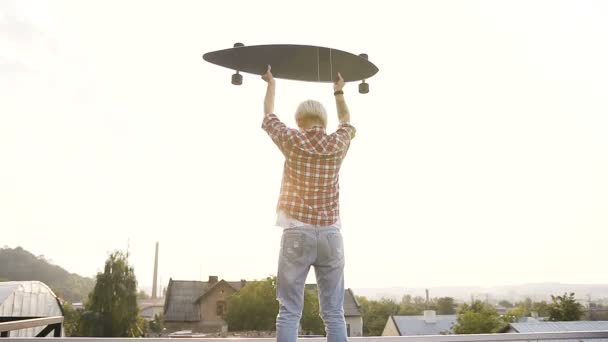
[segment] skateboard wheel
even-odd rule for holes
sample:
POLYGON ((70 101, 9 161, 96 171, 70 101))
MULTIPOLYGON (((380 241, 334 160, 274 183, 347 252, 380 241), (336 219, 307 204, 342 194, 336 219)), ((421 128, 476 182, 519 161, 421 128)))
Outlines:
POLYGON ((363 82, 359 84, 359 93, 364 94, 365 94, 369 93, 369 84, 364 81, 363 82))
POLYGON ((359 53, 359 57, 361 57, 367 60, 368 59, 368 55, 364 53, 360 54, 359 53))
POLYGON ((233 47, 242 47, 245 45, 242 43, 238 42, 234 44, 233 47))
POLYGON ((233 74, 232 77, 231 83, 234 85, 242 85, 243 79, 242 75, 237 72, 238 73, 233 74))

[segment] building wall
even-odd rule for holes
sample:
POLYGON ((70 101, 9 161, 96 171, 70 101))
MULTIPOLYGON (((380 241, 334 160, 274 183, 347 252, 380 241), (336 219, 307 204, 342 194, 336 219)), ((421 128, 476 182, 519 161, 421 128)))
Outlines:
POLYGON ((349 327, 350 337, 359 337, 363 336, 363 323, 362 318, 361 316, 357 316, 355 317, 345 317, 346 319, 347 326, 349 327))
MULTIPOLYGON (((211 329, 216 326, 218 331, 220 331, 222 327, 226 325, 226 323, 221 315, 217 315, 217 302, 223 301, 226 305, 228 298, 236 292, 228 283, 220 283, 213 288, 211 292, 207 294, 200 304, 201 320, 201 325, 211 329)), ((226 306, 224 306, 224 311, 226 310, 226 306)))
POLYGON ((385 327, 381 336, 400 336, 399 332, 397 328, 394 323, 394 321, 392 318, 392 316, 389 316, 385 327))

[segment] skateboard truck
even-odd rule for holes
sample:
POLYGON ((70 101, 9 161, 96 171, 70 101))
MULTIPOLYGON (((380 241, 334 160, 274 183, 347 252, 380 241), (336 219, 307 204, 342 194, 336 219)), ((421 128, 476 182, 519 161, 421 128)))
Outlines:
MULTIPOLYGON (((231 83, 234 85, 242 85, 243 81, 243 76, 238 72, 240 71, 236 70, 236 73, 232 75, 231 83)), ((238 42, 233 45, 234 48, 242 47, 245 45, 242 43, 238 42)))
MULTIPOLYGON (((359 84, 359 93, 364 94, 370 93, 369 92, 369 84, 365 82, 365 78, 364 80, 363 78, 362 83, 359 84)), ((368 60, 368 55, 364 53, 362 53, 358 56, 367 60, 368 60)))

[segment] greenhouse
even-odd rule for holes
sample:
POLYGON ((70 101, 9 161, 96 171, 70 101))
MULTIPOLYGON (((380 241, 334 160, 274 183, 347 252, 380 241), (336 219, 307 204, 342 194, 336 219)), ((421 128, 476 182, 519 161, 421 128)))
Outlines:
MULTIPOLYGON (((0 282, 0 322, 16 317, 40 317, 63 316, 63 310, 58 298, 48 286, 41 282, 37 281, 13 281, 11 282, 0 282)), ((34 337, 45 327, 40 327, 11 331, 9 337, 34 337)))

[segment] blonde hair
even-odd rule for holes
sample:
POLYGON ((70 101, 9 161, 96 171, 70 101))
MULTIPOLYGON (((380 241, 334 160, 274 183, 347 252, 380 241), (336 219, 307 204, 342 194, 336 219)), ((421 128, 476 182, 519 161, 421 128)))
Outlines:
MULTIPOLYGON (((308 127, 309 123, 311 126, 317 123, 323 125, 323 129, 327 127, 327 115, 326 111, 324 107, 320 102, 312 100, 307 100, 300 103, 296 109, 295 118, 297 122, 301 122, 308 127)), ((301 127, 304 128, 309 128, 307 127, 301 127)))

